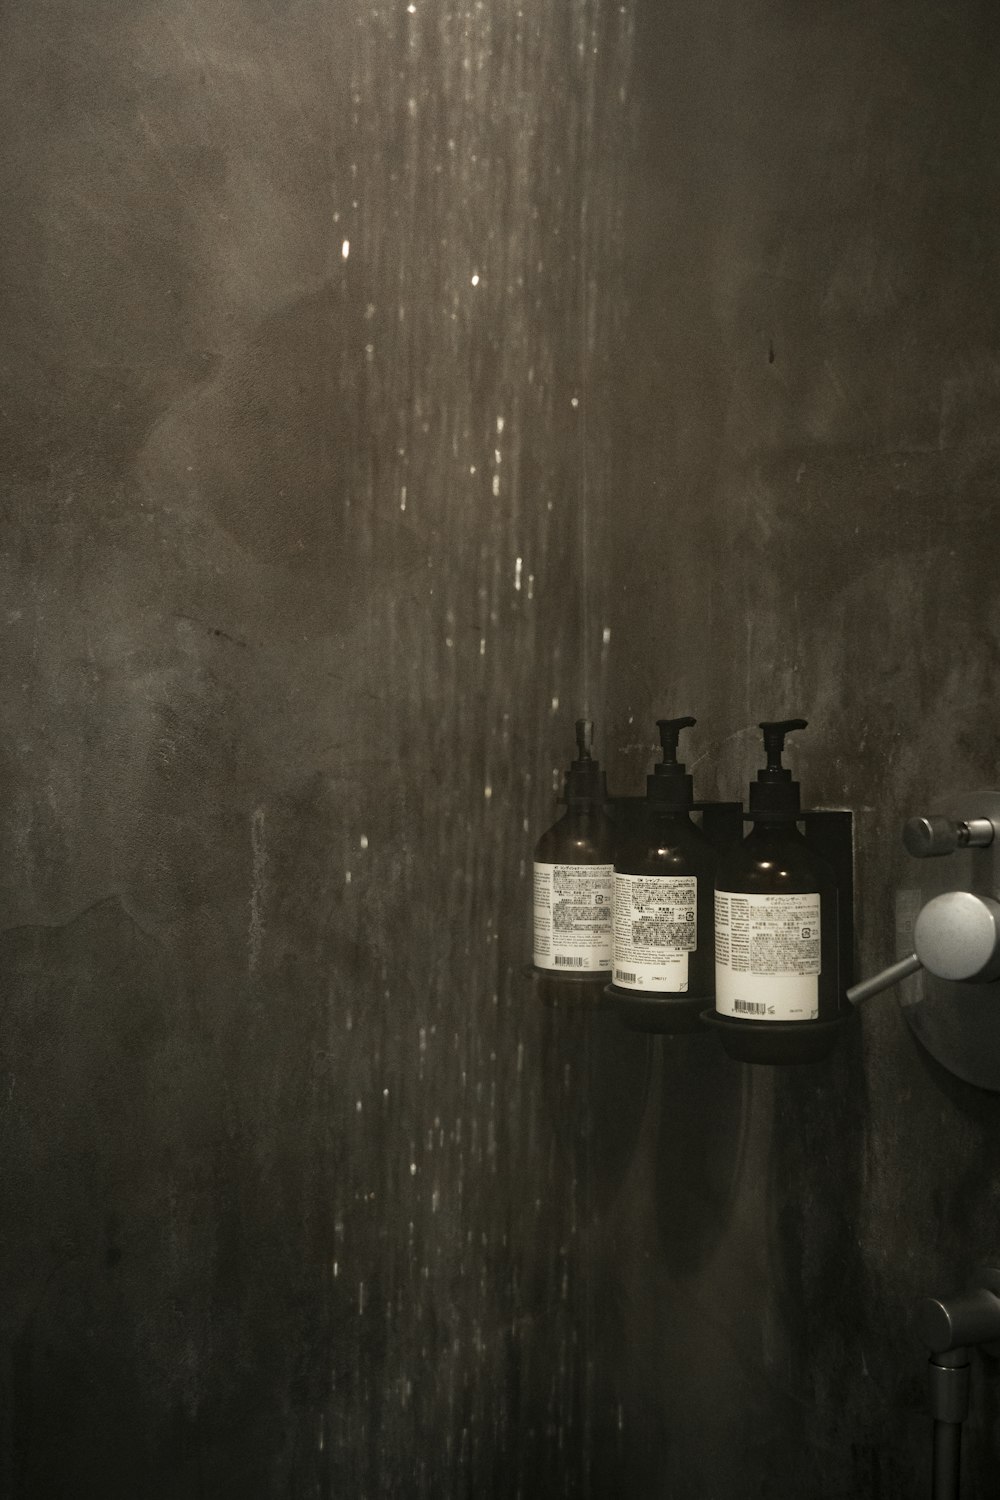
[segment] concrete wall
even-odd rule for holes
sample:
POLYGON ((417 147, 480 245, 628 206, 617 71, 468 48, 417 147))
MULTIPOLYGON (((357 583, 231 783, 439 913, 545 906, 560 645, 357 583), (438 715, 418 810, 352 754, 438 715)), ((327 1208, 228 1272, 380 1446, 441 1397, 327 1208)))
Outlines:
MULTIPOLYGON (((606 547, 614 594, 609 700, 616 786, 637 791, 657 712, 699 715, 689 743, 700 795, 739 796, 758 763, 757 720, 800 713, 811 722, 790 756, 810 801, 856 810, 859 968, 869 974, 895 955, 893 904, 903 818, 933 804, 935 793, 997 784, 998 591, 982 559, 997 525, 999 220, 995 14, 979 4, 768 4, 640 6, 634 86, 640 130, 626 213, 630 309, 615 422, 617 484, 606 547)), ((907 1323, 916 1298, 962 1287, 975 1264, 1000 1250, 1000 1099, 959 1083, 920 1054, 892 995, 868 1002, 856 1036, 826 1065, 796 1070, 749 1069, 723 1059, 712 1040, 663 1042, 641 1143, 605 1231, 604 1285, 619 1353, 609 1360, 629 1435, 602 1473, 599 1492, 735 1500, 781 1493, 841 1500, 930 1494, 924 1356, 907 1323)), ((995 1372, 979 1367, 966 1451, 966 1493, 986 1496, 995 1484, 998 1442, 995 1372)))
POLYGON ((2 863, 3 1337, 0 1492, 24 1497, 576 1494, 585 1468, 579 1121, 561 1108, 575 1059, 547 1036, 523 983, 525 867, 578 696, 582 597, 575 487, 585 458, 598 481, 608 446, 606 409, 580 434, 601 323, 587 288, 610 260, 630 16, 580 1, 543 15, 505 5, 54 2, 13 8, 4 45, 4 858, 2 863))
MULTIPOLYGON (((610 1019, 540 1013, 523 978, 527 864, 581 705, 592 710, 618 791, 638 789, 657 714, 691 712, 700 792, 736 796, 756 762, 755 721, 799 711, 812 722, 795 756, 808 797, 858 809, 860 948, 869 970, 893 947, 889 893, 899 818, 939 788, 995 781, 995 590, 971 580, 992 536, 998 382, 995 22, 980 4, 729 3, 406 4, 46 2, 12 8, 4 48, 2 464, 5 581, 0 1051, 3 1160, 0 1491, 17 1497, 456 1496, 910 1497, 925 1474, 922 1359, 903 1322, 914 1295, 955 1285, 1000 1239, 994 1178, 1000 1101, 948 1081, 921 1057, 889 999, 827 1066, 776 1072, 727 1063, 710 1037, 656 1044, 610 1019)), ((968 1439, 969 1493, 985 1497, 996 1465, 995 1390, 986 1372, 968 1439)))

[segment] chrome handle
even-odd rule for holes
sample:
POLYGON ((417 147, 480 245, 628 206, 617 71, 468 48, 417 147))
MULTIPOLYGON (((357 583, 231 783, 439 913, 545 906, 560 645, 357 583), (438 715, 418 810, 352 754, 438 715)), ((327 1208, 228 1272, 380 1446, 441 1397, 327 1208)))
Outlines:
POLYGON ((966 891, 950 891, 934 898, 921 909, 914 927, 915 952, 847 990, 847 999, 855 1005, 923 968, 937 977, 948 980, 988 982, 1000 977, 1000 903, 988 897, 981 897, 966 891))
POLYGON ((866 980, 859 982, 846 991, 847 999, 853 1004, 857 1004, 875 995, 908 977, 923 967, 920 960, 915 953, 900 960, 866 980))
POLYGON ((992 844, 996 835, 996 827, 989 818, 975 818, 963 821, 935 815, 927 817, 913 817, 906 822, 903 831, 903 843, 909 853, 916 858, 938 857, 968 847, 987 847, 992 844))

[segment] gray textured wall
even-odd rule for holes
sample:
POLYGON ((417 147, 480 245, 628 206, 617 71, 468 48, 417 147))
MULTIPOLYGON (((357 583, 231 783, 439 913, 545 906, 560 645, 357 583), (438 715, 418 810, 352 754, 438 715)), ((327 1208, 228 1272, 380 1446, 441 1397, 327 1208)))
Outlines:
POLYGON ((4 603, 2 1136, 0 1492, 26 1497, 578 1494, 585 1470, 587 1286, 574 1074, 587 1060, 549 1036, 523 984, 526 832, 551 814, 551 769, 581 686, 578 473, 607 465, 608 410, 585 411, 615 307, 591 294, 613 268, 629 15, 582 0, 544 12, 501 4, 51 2, 9 7, 3 53, 4 603))
MULTIPOLYGON (((631 316, 622 345, 631 374, 615 410, 616 506, 607 565, 615 586, 608 696, 616 785, 636 791, 656 711, 698 714, 690 751, 701 795, 738 795, 758 762, 757 719, 801 712, 811 723, 791 755, 810 801, 856 809, 860 965, 869 974, 895 953, 892 906, 902 820, 944 790, 996 785, 1000 734, 995 708, 1000 622, 996 581, 982 563, 996 533, 1000 411, 1000 157, 999 28, 995 9, 981 4, 795 4, 788 0, 709 5, 640 5, 634 86, 640 128, 626 211, 631 316)), ((722 1500, 775 1495, 896 1500, 930 1494, 923 1357, 906 1323, 916 1297, 962 1287, 976 1261, 1000 1253, 1000 1101, 943 1075, 918 1052, 892 995, 869 1002, 856 1037, 826 1066, 793 1070, 747 1069, 723 1059, 711 1039, 663 1043, 641 1139, 604 1240, 604 1294, 614 1305, 599 1410, 620 1399, 627 1440, 601 1475, 602 1492, 722 1500)), ((1000 1463, 996 1376, 979 1368, 965 1459, 968 1495, 994 1494, 1000 1463)))
MULTIPOLYGON (((686 0, 437 3, 47 2, 8 7, 3 52, 3 749, 0 1492, 26 1498, 548 1496, 909 1500, 925 1483, 922 1360, 903 1323, 913 1296, 960 1282, 974 1259, 1000 1249, 1000 1102, 948 1081, 922 1059, 888 999, 828 1066, 778 1072, 729 1064, 710 1037, 651 1044, 608 1019, 539 1014, 523 979, 527 861, 578 706, 589 705, 619 791, 637 790, 658 712, 692 712, 700 792, 737 795, 754 764, 756 719, 797 711, 812 721, 796 758, 809 797, 858 809, 861 960, 871 969, 893 945, 888 896, 899 817, 941 786, 995 782, 996 591, 970 581, 995 527, 999 216, 997 26, 984 3, 686 0)), ((986 1499, 998 1465, 995 1386, 984 1372, 968 1443, 969 1494, 986 1499)))

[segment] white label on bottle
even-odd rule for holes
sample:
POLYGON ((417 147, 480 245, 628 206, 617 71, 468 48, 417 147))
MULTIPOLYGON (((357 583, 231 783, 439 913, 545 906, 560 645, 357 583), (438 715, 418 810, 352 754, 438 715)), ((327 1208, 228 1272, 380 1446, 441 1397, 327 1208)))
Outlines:
POLYGON ((640 876, 616 873, 614 877, 615 914, 613 983, 620 988, 672 993, 686 993, 688 988, 688 954, 697 949, 697 881, 695 876, 640 876))
POLYGON ((612 956, 612 930, 613 864, 552 864, 535 862, 534 867, 534 963, 537 967, 570 973, 610 971, 612 956))
POLYGON ((765 1021, 817 1020, 820 967, 821 905, 819 893, 764 895, 719 891, 715 893, 716 1011, 729 1017, 765 1021))

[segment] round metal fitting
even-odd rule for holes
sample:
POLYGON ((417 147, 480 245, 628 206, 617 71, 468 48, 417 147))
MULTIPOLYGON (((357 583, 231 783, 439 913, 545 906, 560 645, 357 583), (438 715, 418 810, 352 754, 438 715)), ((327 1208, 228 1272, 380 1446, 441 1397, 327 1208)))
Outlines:
POLYGON ((919 911, 914 930, 914 940, 917 956, 926 968, 937 977, 948 980, 992 979, 996 977, 1000 942, 1000 905, 993 899, 962 890, 947 892, 932 899, 919 911))

